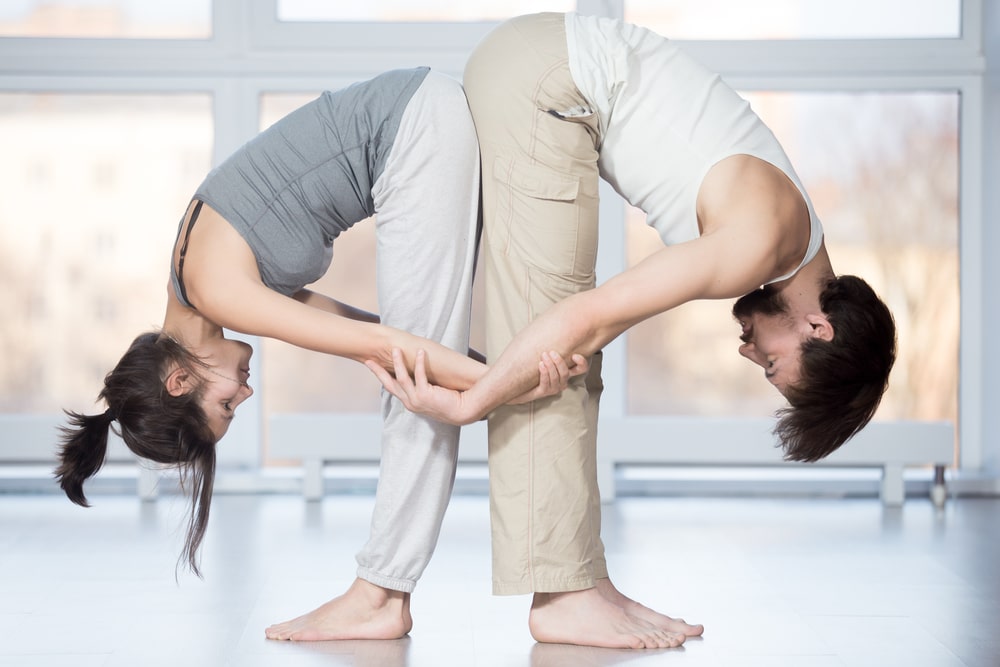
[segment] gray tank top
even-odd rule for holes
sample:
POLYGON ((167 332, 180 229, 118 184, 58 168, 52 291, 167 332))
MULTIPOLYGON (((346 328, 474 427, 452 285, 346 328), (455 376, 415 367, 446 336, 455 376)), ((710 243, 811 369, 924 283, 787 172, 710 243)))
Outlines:
MULTIPOLYGON (((331 262, 333 240, 342 232, 375 213, 371 189, 385 168, 405 107, 428 73, 428 67, 388 72, 336 92, 327 92, 286 116, 239 149, 206 177, 194 196, 214 209, 242 235, 255 255, 263 283, 274 290, 289 296, 323 276, 331 262)), ((189 307, 182 279, 171 262, 171 280, 178 299, 189 307)), ((187 232, 197 222, 193 213, 187 232)))

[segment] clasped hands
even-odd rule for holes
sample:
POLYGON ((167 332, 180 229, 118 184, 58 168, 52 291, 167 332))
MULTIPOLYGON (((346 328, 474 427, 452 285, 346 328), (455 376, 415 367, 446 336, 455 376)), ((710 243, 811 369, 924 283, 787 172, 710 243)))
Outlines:
MULTIPOLYGON (((426 371, 426 352, 417 350, 412 378, 399 348, 392 350, 394 376, 376 362, 369 360, 364 362, 389 392, 403 403, 407 409, 445 423, 464 425, 477 421, 496 406, 492 405, 485 408, 470 405, 465 392, 432 384, 428 381, 426 371)), ((574 354, 571 358, 573 366, 569 365, 559 353, 552 351, 542 354, 538 366, 538 384, 531 389, 505 402, 509 404, 522 404, 560 393, 567 387, 570 379, 586 373, 589 369, 589 363, 582 355, 574 354)))

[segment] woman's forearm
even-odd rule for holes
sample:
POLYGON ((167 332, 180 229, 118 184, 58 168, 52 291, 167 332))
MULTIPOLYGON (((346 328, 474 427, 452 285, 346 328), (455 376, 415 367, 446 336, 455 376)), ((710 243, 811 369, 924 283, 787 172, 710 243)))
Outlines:
POLYGON ((293 299, 305 305, 325 311, 336 315, 357 321, 372 323, 380 323, 379 315, 364 310, 336 300, 323 294, 303 289, 293 295, 293 299))
POLYGON ((425 351, 425 367, 428 380, 434 384, 451 389, 462 391, 469 389, 487 372, 487 366, 463 353, 451 349, 439 343, 399 330, 381 326, 387 336, 384 343, 380 344, 378 354, 369 358, 388 370, 393 371, 392 349, 399 349, 402 353, 407 369, 412 373, 415 367, 416 354, 419 349, 425 351))
MULTIPOLYGON (((471 386, 486 370, 484 361, 469 358, 469 352, 462 354, 437 343, 388 327, 376 327, 380 335, 373 336, 371 340, 376 341, 382 340, 381 346, 384 352, 376 357, 388 368, 391 368, 391 348, 394 344, 404 351, 408 367, 412 372, 416 349, 424 349, 428 354, 427 361, 428 373, 433 375, 440 385, 457 390, 464 390, 471 386)), ((311 307, 356 321, 377 325, 380 321, 379 316, 338 301, 324 295, 304 289, 292 297, 297 301, 311 307)), ((358 360, 365 361, 359 357, 365 355, 357 355, 358 360)))

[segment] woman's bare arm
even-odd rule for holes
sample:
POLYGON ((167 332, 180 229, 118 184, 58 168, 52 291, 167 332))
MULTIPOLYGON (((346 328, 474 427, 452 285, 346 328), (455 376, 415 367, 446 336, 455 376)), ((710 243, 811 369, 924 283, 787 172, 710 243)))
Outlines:
POLYGON ((427 372, 434 382, 455 389, 468 389, 485 371, 484 365, 438 343, 377 323, 376 316, 312 292, 300 292, 295 299, 269 289, 261 280, 255 257, 247 244, 232 226, 206 206, 191 234, 191 241, 184 272, 188 298, 202 315, 219 326, 243 333, 274 338, 307 349, 360 361, 376 360, 387 368, 393 368, 392 349, 400 348, 411 366, 418 348, 427 351, 427 372))
POLYGON ((327 296, 307 289, 302 289, 291 297, 297 301, 311 307, 315 308, 357 321, 376 323, 380 323, 380 315, 360 309, 327 296))
POLYGON ((316 306, 316 298, 302 301, 284 296, 266 287, 257 279, 246 276, 238 279, 230 277, 224 296, 214 297, 211 293, 193 298, 199 310, 208 318, 226 328, 248 334, 274 338, 302 348, 352 359, 356 361, 375 360, 387 368, 393 368, 392 349, 401 349, 408 365, 412 367, 418 349, 425 350, 427 355, 427 372, 435 383, 455 389, 466 389, 487 370, 483 364, 433 341, 368 320, 357 320, 316 306))
MULTIPOLYGON (((307 305, 355 320, 376 323, 380 322, 379 315, 352 306, 311 290, 304 289, 292 296, 296 300, 307 305)), ((477 350, 469 348, 467 354, 471 358, 485 365, 486 361, 485 356, 477 350)))

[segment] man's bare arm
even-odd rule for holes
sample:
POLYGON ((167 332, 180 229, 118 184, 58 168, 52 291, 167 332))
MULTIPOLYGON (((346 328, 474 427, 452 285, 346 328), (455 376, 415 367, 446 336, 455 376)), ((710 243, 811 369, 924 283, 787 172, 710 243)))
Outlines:
POLYGON ((542 354, 552 351, 566 360, 575 355, 590 356, 636 323, 693 299, 734 297, 750 291, 765 281, 773 269, 763 254, 754 250, 761 247, 760 239, 731 234, 704 235, 689 243, 665 248, 595 289, 573 295, 551 306, 518 334, 485 374, 464 392, 450 392, 429 383, 412 382, 402 367, 396 369, 396 378, 387 382, 385 374, 379 376, 385 386, 414 410, 454 423, 471 423, 525 392, 538 382, 537 364, 542 354))

